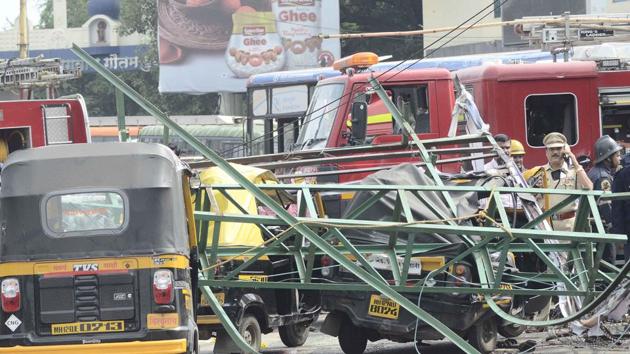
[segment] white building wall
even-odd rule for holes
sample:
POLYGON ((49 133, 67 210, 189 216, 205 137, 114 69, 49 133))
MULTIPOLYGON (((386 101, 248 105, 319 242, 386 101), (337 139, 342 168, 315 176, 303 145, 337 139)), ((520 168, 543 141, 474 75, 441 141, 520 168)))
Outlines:
MULTIPOLYGON (((128 36, 120 36, 117 30, 120 26, 120 22, 103 15, 96 15, 87 20, 80 28, 67 28, 67 23, 65 13, 65 0, 55 0, 54 5, 55 5, 55 28, 47 29, 35 29, 33 25, 29 23, 29 50, 40 50, 63 49, 71 48, 73 43, 83 47, 144 45, 149 43, 149 39, 146 36, 135 34, 128 36), (105 40, 100 42, 95 39, 99 36, 95 33, 98 21, 104 21, 106 24, 105 33, 106 31, 105 40), (56 11, 63 6, 63 11, 56 11), (63 16, 57 13, 63 12, 63 16)), ((10 51, 17 50, 18 34, 17 26, 9 30, 0 32, 0 51, 10 51)))
MULTIPOLYGON (((460 24, 476 13, 488 6, 491 1, 485 0, 425 0, 423 3, 423 25, 424 29, 431 29, 445 27, 454 27, 460 24)), ((502 34, 500 27, 487 27, 489 28, 473 29, 467 31, 450 42, 445 46, 450 46, 481 42, 487 42, 501 39, 502 34)), ((491 13, 486 17, 479 23, 485 23, 501 21, 500 17, 495 19, 492 5, 489 9, 484 11, 483 15, 491 13)), ((425 47, 445 34, 444 32, 429 35, 425 35, 425 47)), ((445 42, 448 38, 447 38, 434 45, 435 48, 441 43, 445 42)), ((450 34, 449 38, 454 36, 450 34)))

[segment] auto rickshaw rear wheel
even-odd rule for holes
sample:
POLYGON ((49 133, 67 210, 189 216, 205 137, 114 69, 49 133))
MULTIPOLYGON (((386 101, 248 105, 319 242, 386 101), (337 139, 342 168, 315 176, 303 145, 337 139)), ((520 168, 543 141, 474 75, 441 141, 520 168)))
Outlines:
POLYGON ((261 346, 261 330, 260 325, 256 317, 250 314, 246 314, 242 319, 239 328, 239 332, 245 341, 254 349, 258 352, 260 352, 261 346))
POLYGON ((346 354, 363 354, 366 348, 368 339, 366 334, 364 330, 358 327, 354 326, 350 319, 346 318, 342 323, 339 330, 338 340, 342 351, 346 354))
POLYGON ((288 347, 298 347, 303 345, 306 341, 309 335, 310 321, 298 323, 279 327, 279 334, 282 342, 288 347))
POLYGON ((468 340, 470 344, 483 354, 491 353, 495 350, 497 342, 497 325, 496 320, 492 315, 474 324, 470 329, 468 333, 468 340))

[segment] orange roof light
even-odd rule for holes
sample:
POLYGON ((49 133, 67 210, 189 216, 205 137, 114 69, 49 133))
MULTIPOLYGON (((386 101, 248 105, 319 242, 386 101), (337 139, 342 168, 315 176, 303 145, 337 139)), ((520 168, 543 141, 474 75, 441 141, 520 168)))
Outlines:
POLYGON ((370 52, 361 52, 339 59, 333 63, 333 69, 338 71, 345 72, 349 68, 361 69, 362 68, 367 68, 379 62, 378 55, 374 53, 370 52))

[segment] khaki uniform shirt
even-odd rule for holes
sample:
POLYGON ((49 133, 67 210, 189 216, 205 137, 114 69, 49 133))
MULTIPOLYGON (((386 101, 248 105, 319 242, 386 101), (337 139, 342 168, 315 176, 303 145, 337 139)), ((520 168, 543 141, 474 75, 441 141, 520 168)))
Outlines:
MULTIPOLYGON (((543 188, 554 189, 562 189, 573 190, 578 189, 577 180, 576 169, 568 167, 567 163, 564 163, 560 169, 560 174, 559 179, 553 179, 552 171, 553 173, 554 171, 549 163, 543 166, 544 172, 543 188)), ((544 210, 548 210, 568 197, 565 195, 545 195, 538 198, 539 206, 544 210)), ((575 217, 571 217, 563 220, 559 220, 552 218, 552 224, 555 230, 563 230, 565 231, 572 230, 575 219, 575 217)), ((575 212, 577 209, 577 200, 558 211, 557 214, 564 214, 570 212, 575 212)))

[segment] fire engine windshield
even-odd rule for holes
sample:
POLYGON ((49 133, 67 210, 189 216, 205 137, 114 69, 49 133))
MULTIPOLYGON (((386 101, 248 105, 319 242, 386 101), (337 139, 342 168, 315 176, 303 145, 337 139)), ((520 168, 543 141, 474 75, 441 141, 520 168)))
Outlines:
POLYGON ((296 150, 303 149, 301 150, 319 149, 324 148, 331 131, 340 102, 344 86, 343 84, 330 84, 317 87, 314 92, 311 104, 305 117, 304 124, 300 132, 296 145, 296 150))

